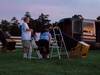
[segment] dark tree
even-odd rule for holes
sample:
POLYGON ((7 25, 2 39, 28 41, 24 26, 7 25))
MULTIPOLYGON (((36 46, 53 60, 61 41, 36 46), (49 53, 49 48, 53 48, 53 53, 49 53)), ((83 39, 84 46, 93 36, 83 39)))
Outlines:
POLYGON ((18 27, 19 22, 18 21, 16 17, 13 17, 11 20, 10 24, 9 31, 12 36, 19 36, 20 35, 20 31, 18 27))
POLYGON ((45 27, 47 27, 48 28, 50 24, 50 20, 49 19, 48 20, 49 16, 47 13, 46 15, 42 13, 41 14, 37 20, 37 26, 36 24, 37 28, 36 26, 37 29, 36 30, 40 30, 40 31, 45 27), (38 29, 38 28, 39 28, 40 29, 38 29))
POLYGON ((9 23, 10 24, 7 20, 2 20, 1 23, 1 29, 4 31, 8 31, 9 27, 9 23))
POLYGON ((100 16, 99 16, 95 19, 100 20, 100 16))
POLYGON ((73 17, 72 15, 72 19, 77 19, 75 20, 79 19, 77 20, 83 20, 85 18, 81 15, 76 15, 76 13, 73 17))
POLYGON ((35 19, 35 20, 31 18, 31 15, 30 12, 26 12, 24 16, 27 17, 29 17, 30 18, 30 22, 28 24, 30 28, 31 28, 36 32, 40 32, 43 28, 45 26, 49 25, 50 21, 48 18, 50 16, 46 14, 45 16, 42 12, 41 15, 37 18, 39 19, 35 19))

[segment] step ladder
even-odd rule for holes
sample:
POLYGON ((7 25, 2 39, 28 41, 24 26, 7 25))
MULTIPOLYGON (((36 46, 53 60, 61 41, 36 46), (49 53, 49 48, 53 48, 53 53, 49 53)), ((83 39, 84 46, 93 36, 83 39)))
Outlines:
POLYGON ((50 56, 51 58, 57 56, 58 56, 60 60, 61 58, 61 56, 66 55, 68 59, 69 57, 69 55, 64 41, 61 30, 58 26, 54 26, 56 27, 53 27, 52 32, 53 30, 53 36, 52 34, 53 38, 53 42, 52 43, 50 56), (55 52, 56 54, 53 53, 55 52), (56 52, 57 52, 58 53, 56 53, 56 52))

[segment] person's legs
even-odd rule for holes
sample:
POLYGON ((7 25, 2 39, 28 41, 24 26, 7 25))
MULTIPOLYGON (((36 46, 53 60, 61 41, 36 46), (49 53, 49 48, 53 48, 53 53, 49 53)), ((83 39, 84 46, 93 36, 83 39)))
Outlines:
POLYGON ((28 41, 28 43, 30 46, 28 52, 28 58, 31 59, 32 57, 32 42, 30 41, 28 41))
POLYGON ((42 57, 41 53, 40 55, 39 46, 39 41, 35 41, 37 46, 39 47, 36 49, 36 53, 37 53, 39 59, 43 58, 42 57))
POLYGON ((28 48, 27 50, 27 47, 24 47, 23 50, 23 58, 27 58, 28 57, 27 52, 28 48))
POLYGON ((43 58, 47 58, 47 57, 49 53, 49 41, 47 40, 40 40, 40 52, 43 58))
POLYGON ((7 43, 6 39, 1 31, 0 32, 0 41, 2 44, 2 46, 1 51, 5 52, 7 49, 6 50, 7 44, 7 43))
POLYGON ((22 40, 23 48, 23 56, 24 58, 28 58, 28 53, 30 48, 30 44, 28 40, 22 40))
POLYGON ((44 45, 45 41, 43 40, 39 40, 39 46, 40 54, 41 54, 44 59, 45 57, 44 45))
POLYGON ((47 40, 45 40, 45 46, 44 44, 45 50, 45 57, 48 58, 49 58, 49 41, 47 40))

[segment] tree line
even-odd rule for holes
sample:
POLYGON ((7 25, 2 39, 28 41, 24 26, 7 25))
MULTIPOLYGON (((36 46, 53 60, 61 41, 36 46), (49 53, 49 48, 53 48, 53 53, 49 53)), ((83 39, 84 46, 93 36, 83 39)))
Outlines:
MULTIPOLYGON (((26 12, 24 16, 31 18, 30 19, 30 21, 28 25, 30 25, 28 26, 34 30, 34 31, 39 32, 43 29, 44 26, 48 26, 51 25, 50 21, 52 20, 47 19, 50 17, 48 16, 50 15, 41 13, 41 15, 37 18, 39 19, 33 19, 30 14, 29 12, 26 12)), ((13 36, 20 36, 21 33, 18 27, 19 23, 20 24, 17 19, 16 17, 13 17, 10 22, 6 20, 2 20, 0 25, 0 29, 2 29, 2 31, 7 31, 13 36)))
MULTIPOLYGON (((49 20, 49 15, 47 14, 41 13, 39 17, 37 19, 33 19, 31 16, 30 12, 25 12, 24 16, 31 18, 30 19, 30 21, 28 25, 30 25, 28 26, 34 30, 34 31, 39 32, 43 29, 44 26, 50 27, 48 26, 56 24, 58 23, 56 22, 52 24, 49 22, 52 20, 49 20)), ((18 27, 18 24, 20 24, 17 19, 16 17, 13 17, 10 22, 6 20, 2 20, 0 25, 0 29, 2 29, 2 31, 7 31, 13 36, 20 36, 21 33, 18 27)), ((71 17, 74 19, 83 19, 85 18, 81 15, 76 15, 75 13, 75 15, 71 17)), ((99 17, 98 15, 97 20, 100 20, 100 16, 99 17)))

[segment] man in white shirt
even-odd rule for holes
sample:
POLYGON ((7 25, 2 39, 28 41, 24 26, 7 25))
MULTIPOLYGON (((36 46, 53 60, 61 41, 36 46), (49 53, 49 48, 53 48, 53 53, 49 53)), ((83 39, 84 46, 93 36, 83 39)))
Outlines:
POLYGON ((28 58, 31 59, 32 52, 31 39, 31 34, 33 30, 29 28, 28 24, 30 20, 28 17, 25 17, 23 20, 23 22, 21 26, 21 35, 22 39, 23 51, 24 52, 23 56, 24 58, 28 58))

